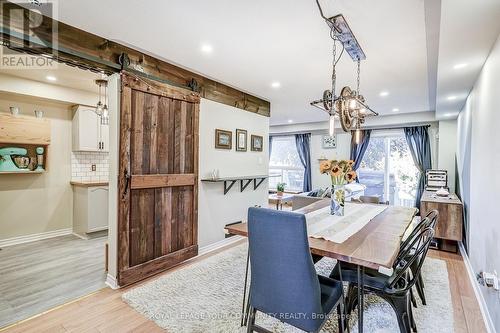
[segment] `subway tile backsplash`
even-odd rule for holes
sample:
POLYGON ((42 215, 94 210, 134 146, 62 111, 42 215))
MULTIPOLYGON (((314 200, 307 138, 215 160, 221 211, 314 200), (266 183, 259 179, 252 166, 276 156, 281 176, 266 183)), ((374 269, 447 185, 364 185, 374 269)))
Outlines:
POLYGON ((83 182, 87 181, 91 182, 96 181, 108 181, 109 177, 109 153, 99 152, 72 152, 71 159, 72 181, 78 181, 83 182), (96 166, 96 171, 92 171, 92 166, 94 163, 96 166))

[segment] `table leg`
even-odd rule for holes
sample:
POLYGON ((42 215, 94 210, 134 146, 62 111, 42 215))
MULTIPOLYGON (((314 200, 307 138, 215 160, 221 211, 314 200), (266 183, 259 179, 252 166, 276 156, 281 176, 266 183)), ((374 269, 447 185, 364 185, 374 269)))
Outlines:
POLYGON ((279 200, 277 200, 276 203, 276 210, 279 210, 279 200))
POLYGON ((358 265, 357 269, 358 289, 358 332, 361 333, 363 332, 363 322, 364 294, 364 267, 358 265))
POLYGON ((248 315, 246 303, 248 302, 249 303, 247 299, 247 285, 248 279, 249 259, 249 249, 247 253, 246 267, 245 276, 244 287, 243 300, 242 307, 242 311, 241 326, 245 326, 247 321, 246 320, 246 316, 248 315))

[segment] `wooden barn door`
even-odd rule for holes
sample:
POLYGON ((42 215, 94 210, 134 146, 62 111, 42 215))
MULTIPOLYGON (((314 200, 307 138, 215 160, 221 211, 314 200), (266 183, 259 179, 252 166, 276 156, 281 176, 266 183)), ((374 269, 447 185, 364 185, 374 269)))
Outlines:
POLYGON ((121 107, 120 124, 118 235, 118 284, 122 286, 138 281, 169 268, 189 258, 196 256, 198 252, 197 239, 198 141, 199 95, 190 91, 154 82, 122 73, 121 107))

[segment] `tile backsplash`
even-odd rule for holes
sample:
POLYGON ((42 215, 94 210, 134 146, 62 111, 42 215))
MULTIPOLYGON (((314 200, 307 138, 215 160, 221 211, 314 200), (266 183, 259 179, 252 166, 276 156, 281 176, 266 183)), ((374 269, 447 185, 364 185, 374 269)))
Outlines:
POLYGON ((71 159, 72 181, 108 181, 109 177, 109 153, 97 152, 72 152, 71 159), (92 165, 96 164, 96 171, 92 171, 92 165))

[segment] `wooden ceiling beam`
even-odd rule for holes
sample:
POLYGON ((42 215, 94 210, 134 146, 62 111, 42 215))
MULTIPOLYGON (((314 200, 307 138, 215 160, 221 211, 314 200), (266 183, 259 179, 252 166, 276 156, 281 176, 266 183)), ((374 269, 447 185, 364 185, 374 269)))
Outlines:
MULTIPOLYGON (((24 18, 12 16, 12 11, 2 10, 0 24, 2 40, 8 46, 21 52, 51 54, 55 51, 59 61, 91 69, 104 71, 108 73, 118 72, 122 69, 131 70, 136 74, 158 79, 164 82, 200 92, 201 97, 257 114, 268 117, 270 116, 270 102, 190 71, 121 44, 101 37, 45 16, 39 26, 31 29, 28 35, 23 29, 23 25, 27 17, 27 11, 24 12, 24 18), (45 44, 46 48, 27 46, 25 41, 29 40, 37 40, 45 44), (121 66, 120 57, 125 54, 129 61, 128 66, 121 66), (53 26, 57 27, 57 43, 53 43, 53 26), (10 22, 9 26, 5 26, 4 22, 10 22), (191 82, 195 82, 197 87, 192 86, 191 82)), ((0 4, 3 9, 5 5, 22 7, 5 0, 0 0, 0 4)))

